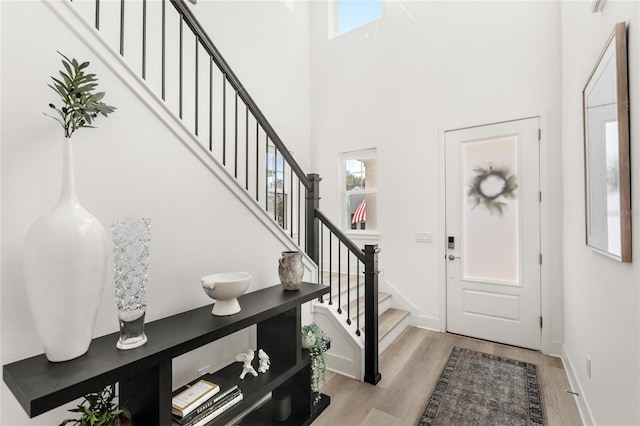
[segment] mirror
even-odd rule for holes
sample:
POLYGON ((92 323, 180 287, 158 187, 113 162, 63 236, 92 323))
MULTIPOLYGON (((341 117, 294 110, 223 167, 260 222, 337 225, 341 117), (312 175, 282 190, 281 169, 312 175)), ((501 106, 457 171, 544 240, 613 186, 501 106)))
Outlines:
POLYGON ((631 262, 631 218, 629 152, 629 123, 627 61, 626 23, 622 22, 616 25, 583 91, 585 170, 586 236, 586 243, 594 250, 622 262, 631 262))

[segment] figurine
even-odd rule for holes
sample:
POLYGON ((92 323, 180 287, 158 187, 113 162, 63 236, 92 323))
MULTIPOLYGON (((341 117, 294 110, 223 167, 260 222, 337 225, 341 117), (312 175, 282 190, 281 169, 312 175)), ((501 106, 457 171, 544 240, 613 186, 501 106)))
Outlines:
POLYGON ((259 366, 258 371, 261 373, 265 373, 269 370, 270 364, 270 357, 261 349, 259 349, 258 354, 259 362, 259 366))
POLYGON ((243 362, 243 369, 241 375, 238 377, 242 380, 245 376, 248 372, 256 378, 258 374, 252 366, 251 363, 254 358, 254 352, 251 348, 245 353, 241 353, 236 355, 235 360, 238 362, 243 362))

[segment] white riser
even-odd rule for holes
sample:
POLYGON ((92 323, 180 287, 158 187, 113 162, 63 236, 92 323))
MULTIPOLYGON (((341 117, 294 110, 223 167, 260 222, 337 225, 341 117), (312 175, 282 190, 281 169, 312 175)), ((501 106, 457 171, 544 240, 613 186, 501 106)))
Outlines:
POLYGON ((410 316, 406 316, 403 320, 396 325, 389 333, 380 340, 379 344, 378 353, 381 354, 396 340, 409 325, 409 320, 410 316))

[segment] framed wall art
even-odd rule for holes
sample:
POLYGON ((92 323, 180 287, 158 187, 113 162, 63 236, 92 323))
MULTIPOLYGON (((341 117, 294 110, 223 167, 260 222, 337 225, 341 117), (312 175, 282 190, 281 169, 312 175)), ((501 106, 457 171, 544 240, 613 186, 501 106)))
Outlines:
POLYGON ((629 98, 628 94, 626 22, 617 23, 583 90, 585 174, 586 234, 586 244, 596 251, 622 262, 631 262, 631 224, 629 130, 629 98))

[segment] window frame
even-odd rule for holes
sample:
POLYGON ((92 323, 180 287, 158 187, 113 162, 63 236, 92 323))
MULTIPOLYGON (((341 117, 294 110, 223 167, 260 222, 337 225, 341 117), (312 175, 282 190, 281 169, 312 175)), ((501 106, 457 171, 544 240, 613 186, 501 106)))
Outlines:
MULTIPOLYGON (((377 152, 377 148, 368 148, 340 153, 340 178, 339 182, 340 206, 340 218, 341 228, 345 234, 364 239, 377 239, 379 236, 379 226, 376 222, 376 228, 370 229, 353 229, 348 226, 347 222, 348 218, 347 205, 347 196, 350 194, 376 195, 376 206, 374 207, 377 211, 377 202, 378 188, 377 183, 374 188, 369 188, 353 191, 347 191, 346 186, 347 170, 346 163, 350 160, 359 160, 365 158, 375 158, 377 163, 378 159, 377 152)), ((376 166, 376 176, 375 180, 377 181, 378 175, 376 166)))
POLYGON ((349 33, 357 29, 365 26, 382 19, 383 11, 383 2, 384 1, 380 0, 381 6, 380 17, 362 24, 347 31, 340 33, 339 28, 339 3, 344 0, 331 0, 327 2, 327 21, 328 39, 332 39, 349 33))

